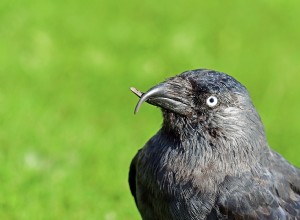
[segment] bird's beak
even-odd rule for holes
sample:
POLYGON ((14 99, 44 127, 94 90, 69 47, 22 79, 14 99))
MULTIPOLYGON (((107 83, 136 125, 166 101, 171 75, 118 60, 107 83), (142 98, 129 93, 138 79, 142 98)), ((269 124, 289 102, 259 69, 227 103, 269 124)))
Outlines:
POLYGON ((132 92, 137 95, 140 99, 135 108, 134 113, 136 114, 139 110, 142 104, 142 103, 147 102, 150 104, 157 106, 162 108, 182 115, 186 115, 190 113, 191 111, 187 104, 184 101, 180 93, 180 88, 177 88, 168 83, 165 82, 158 85, 152 88, 145 93, 143 93, 133 87, 131 89, 132 92))

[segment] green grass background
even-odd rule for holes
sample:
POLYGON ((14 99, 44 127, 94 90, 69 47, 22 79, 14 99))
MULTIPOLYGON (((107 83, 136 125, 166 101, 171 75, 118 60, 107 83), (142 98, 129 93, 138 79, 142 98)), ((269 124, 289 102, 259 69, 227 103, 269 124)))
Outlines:
POLYGON ((134 86, 144 91, 162 80, 186 70, 204 67, 227 72, 247 86, 265 125, 270 145, 295 165, 300 166, 300 104, 299 100, 300 88, 300 28, 300 3, 296 1, 274 0, 234 1, 160 1, 156 0, 136 1, 82 1, 38 1, 2 0, 0 6, 0 219, 84 219, 125 220, 140 219, 127 184, 128 165, 136 152, 159 129, 161 122, 160 110, 152 106, 144 104, 138 115, 134 116, 133 111, 137 98, 129 92, 129 87, 134 86))

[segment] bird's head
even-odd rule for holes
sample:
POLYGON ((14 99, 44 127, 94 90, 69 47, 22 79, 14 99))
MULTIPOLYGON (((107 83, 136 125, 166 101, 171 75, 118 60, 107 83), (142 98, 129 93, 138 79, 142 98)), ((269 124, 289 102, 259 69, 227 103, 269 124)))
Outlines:
POLYGON ((264 138, 264 129, 259 116, 256 111, 249 96, 247 89, 240 83, 232 77, 224 73, 203 69, 186 71, 155 86, 145 93, 140 92, 134 88, 130 89, 141 98, 135 107, 135 113, 139 110, 142 103, 147 102, 161 108, 163 113, 164 118, 163 129, 179 135, 188 135, 194 132, 200 132, 212 138, 216 138, 220 137, 227 138, 231 138, 237 135, 248 136, 260 134, 264 138))

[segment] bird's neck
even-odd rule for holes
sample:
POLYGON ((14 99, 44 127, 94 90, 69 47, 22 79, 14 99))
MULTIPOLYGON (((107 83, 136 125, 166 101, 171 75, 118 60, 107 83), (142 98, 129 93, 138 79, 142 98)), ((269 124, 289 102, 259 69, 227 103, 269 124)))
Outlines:
POLYGON ((244 131, 234 132, 230 135, 226 135, 221 128, 207 128, 200 124, 194 124, 182 118, 171 118, 173 124, 169 125, 170 119, 169 117, 164 123, 161 132, 166 137, 172 142, 173 151, 177 152, 179 163, 184 164, 192 169, 200 167, 204 170, 217 173, 217 172, 236 173, 243 171, 250 171, 259 161, 261 152, 268 148, 263 128, 244 129, 244 131))

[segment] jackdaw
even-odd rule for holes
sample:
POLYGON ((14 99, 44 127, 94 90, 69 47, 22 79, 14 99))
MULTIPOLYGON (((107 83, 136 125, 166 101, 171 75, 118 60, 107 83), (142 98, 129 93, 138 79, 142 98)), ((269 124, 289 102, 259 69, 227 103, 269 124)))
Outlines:
POLYGON ((161 108, 163 115, 163 123, 161 128, 134 157, 130 166, 129 179, 130 189, 143 220, 183 220, 218 219, 300 219, 300 170, 296 168, 276 152, 269 148, 263 125, 259 116, 253 105, 246 88, 234 78, 224 73, 205 69, 200 69, 184 72, 157 85, 144 93, 132 87, 132 91, 141 98, 135 109, 136 113, 144 101, 161 108))

